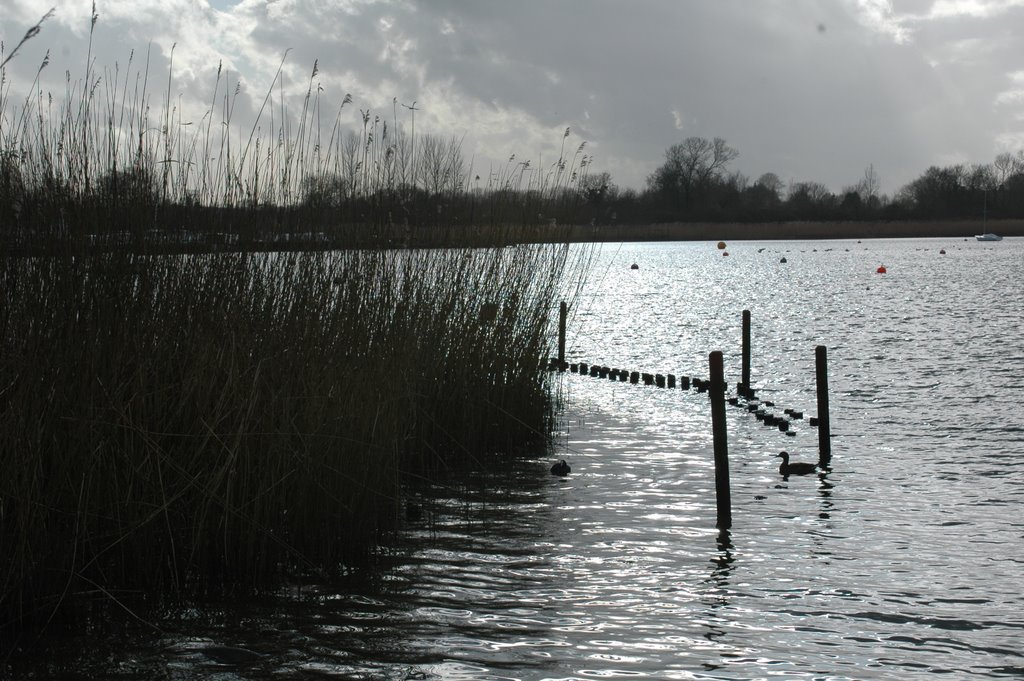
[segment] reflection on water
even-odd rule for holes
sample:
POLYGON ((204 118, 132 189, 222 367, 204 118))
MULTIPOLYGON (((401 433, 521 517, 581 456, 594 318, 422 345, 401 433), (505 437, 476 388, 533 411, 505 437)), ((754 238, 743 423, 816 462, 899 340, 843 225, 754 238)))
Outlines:
POLYGON ((706 393, 662 390, 570 375, 558 379, 566 406, 553 456, 480 473, 450 486, 416 491, 423 518, 410 523, 400 546, 382 556, 382 574, 335 589, 290 589, 274 598, 170 613, 158 622, 162 633, 101 630, 55 645, 45 661, 7 670, 15 677, 74 671, 82 678, 251 679, 328 677, 378 679, 678 679, 825 678, 877 679, 1007 677, 1024 675, 1024 598, 1021 594, 1024 481, 1024 412, 1016 403, 1024 382, 1024 349, 1017 303, 1024 242, 1009 238, 995 245, 945 240, 730 244, 728 259, 707 243, 608 246, 572 319, 568 358, 643 371, 706 376, 708 351, 723 350, 731 383, 737 381, 741 310, 753 312, 753 377, 764 398, 814 414, 814 345, 829 346, 833 456, 829 473, 782 478, 775 455, 784 448, 802 461, 816 460, 817 432, 802 420, 791 437, 765 427, 742 409, 727 410, 734 527, 715 530, 712 440, 706 393), (573 468, 568 478, 549 475, 552 458, 566 458, 573 468))

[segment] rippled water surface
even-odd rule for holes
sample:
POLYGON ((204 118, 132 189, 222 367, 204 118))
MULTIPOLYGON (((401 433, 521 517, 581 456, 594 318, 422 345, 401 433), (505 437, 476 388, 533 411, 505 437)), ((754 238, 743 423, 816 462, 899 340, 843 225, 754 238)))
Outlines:
POLYGON ((343 592, 282 593, 278 599, 169 614, 158 633, 131 630, 57 642, 50 657, 16 673, 40 677, 77 671, 80 678, 653 679, 848 679, 1024 677, 1024 336, 1020 333, 1024 239, 994 243, 942 240, 729 243, 727 257, 711 243, 603 246, 582 299, 572 309, 567 359, 642 371, 706 377, 708 351, 722 350, 729 382, 739 381, 741 310, 752 311, 753 381, 764 399, 815 415, 814 346, 828 346, 833 460, 827 475, 781 478, 775 453, 786 448, 797 460, 817 460, 817 431, 800 420, 789 437, 736 408, 727 410, 733 507, 732 531, 716 531, 711 425, 707 394, 625 384, 568 374, 555 379, 565 405, 555 458, 566 458, 574 470, 566 479, 548 475, 552 456, 478 474, 456 486, 417 491, 425 518, 410 524, 378 579, 352 584, 343 592))

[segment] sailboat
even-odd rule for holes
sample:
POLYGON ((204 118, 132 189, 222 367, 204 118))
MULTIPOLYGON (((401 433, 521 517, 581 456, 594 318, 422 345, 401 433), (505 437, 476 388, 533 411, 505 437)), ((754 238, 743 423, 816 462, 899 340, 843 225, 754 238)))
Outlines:
POLYGON ((1002 236, 990 232, 984 231, 987 225, 987 191, 984 195, 983 222, 983 233, 974 235, 977 241, 1002 241, 1002 236))

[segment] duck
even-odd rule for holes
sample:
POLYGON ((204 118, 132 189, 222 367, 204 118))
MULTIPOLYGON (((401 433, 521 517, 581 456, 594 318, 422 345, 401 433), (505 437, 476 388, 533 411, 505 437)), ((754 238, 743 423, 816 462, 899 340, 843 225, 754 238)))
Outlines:
POLYGON ((550 470, 551 474, 559 476, 566 476, 571 472, 571 468, 565 460, 560 460, 552 466, 550 470))
POLYGON ((798 462, 790 463, 789 458, 789 453, 785 451, 781 451, 775 456, 783 458, 779 468, 779 473, 784 476, 793 475, 805 475, 815 473, 818 467, 816 463, 798 462))

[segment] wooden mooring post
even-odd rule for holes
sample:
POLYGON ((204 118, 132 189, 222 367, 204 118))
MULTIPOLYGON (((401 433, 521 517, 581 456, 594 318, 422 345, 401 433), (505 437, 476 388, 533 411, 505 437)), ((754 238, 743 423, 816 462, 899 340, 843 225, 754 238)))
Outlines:
POLYGON ((742 314, 742 371, 741 375, 742 397, 751 397, 750 391, 751 379, 750 375, 751 353, 751 314, 749 310, 744 310, 742 314))
POLYGON ((561 371, 565 365, 566 324, 567 318, 567 303, 563 301, 560 303, 559 316, 558 354, 559 367, 561 371))
POLYGON ((732 523, 726 423, 725 398, 725 386, 723 356, 720 351, 714 351, 709 354, 709 364, 710 382, 709 391, 711 407, 714 448, 717 513, 717 529, 730 529, 732 523))
POLYGON ((830 465, 831 455, 831 438, 829 416, 828 385, 827 370, 827 350, 825 346, 820 345, 815 347, 818 433, 819 447, 819 467, 826 468, 830 465))

